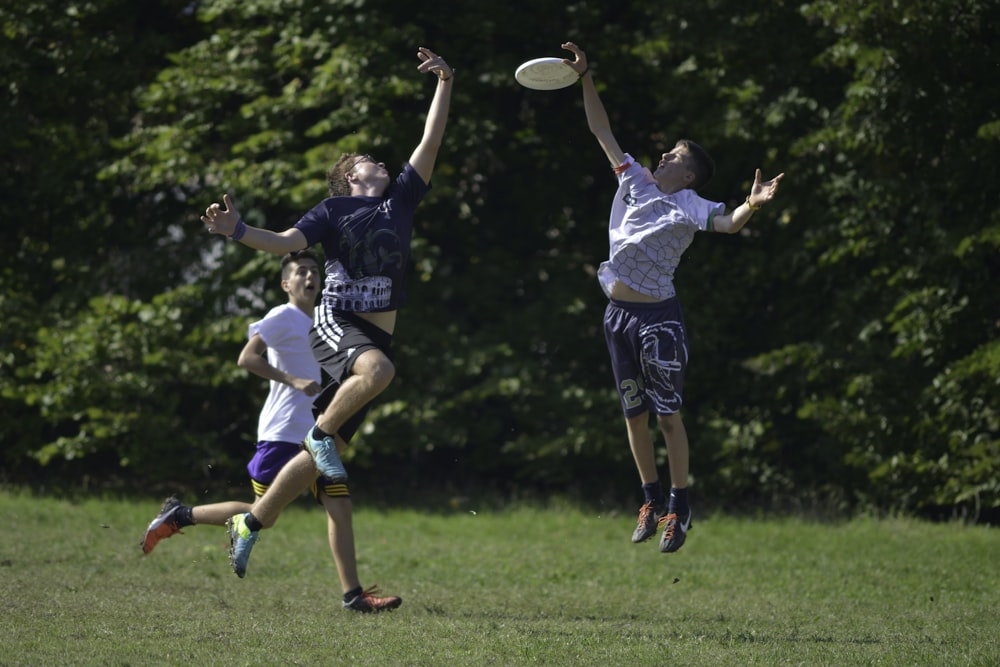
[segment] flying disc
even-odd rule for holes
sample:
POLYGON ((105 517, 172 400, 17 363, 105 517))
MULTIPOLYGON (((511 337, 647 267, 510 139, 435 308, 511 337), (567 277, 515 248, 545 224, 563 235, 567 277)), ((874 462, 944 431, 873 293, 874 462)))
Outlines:
POLYGON ((515 78, 521 85, 531 89, 540 90, 553 90, 567 87, 575 83, 579 78, 577 72, 560 58, 554 57, 545 57, 530 60, 525 62, 518 67, 515 73, 515 78))

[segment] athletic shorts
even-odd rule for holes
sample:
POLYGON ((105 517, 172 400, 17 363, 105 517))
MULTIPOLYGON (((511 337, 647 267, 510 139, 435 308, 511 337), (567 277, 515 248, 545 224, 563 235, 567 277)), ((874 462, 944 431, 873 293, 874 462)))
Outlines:
MULTIPOLYGON (((392 335, 352 313, 340 311, 325 311, 312 329, 310 335, 311 346, 315 358, 329 378, 329 383, 314 402, 314 412, 317 416, 324 411, 341 385, 350 375, 355 361, 360 354, 370 349, 378 349, 392 361, 392 335)), ((343 424, 337 432, 345 442, 349 442, 363 421, 373 403, 369 402, 343 424)))
MULTIPOLYGON (((274 481, 281 469, 302 450, 302 444, 276 441, 258 441, 256 445, 256 453, 246 466, 251 479, 251 484, 255 495, 262 496, 274 481)), ((312 486, 311 491, 319 503, 318 489, 322 488, 326 494, 335 497, 349 495, 347 491, 347 485, 342 483, 334 484, 326 477, 320 476, 312 486)))
POLYGON ((682 403, 684 377, 688 359, 687 341, 682 312, 677 297, 662 302, 644 303, 610 301, 605 311, 604 330, 612 367, 623 410, 626 417, 632 417, 647 411, 659 416, 672 414, 679 411, 682 403))

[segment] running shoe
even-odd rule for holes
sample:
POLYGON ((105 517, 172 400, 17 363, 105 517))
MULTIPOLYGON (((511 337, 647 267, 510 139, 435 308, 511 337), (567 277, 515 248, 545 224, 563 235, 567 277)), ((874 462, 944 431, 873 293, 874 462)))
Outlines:
POLYGON ((651 502, 647 502, 640 508, 638 522, 636 528, 632 536, 632 543, 638 543, 643 542, 650 538, 656 531, 660 520, 666 513, 666 506, 656 506, 651 502))
POLYGON ((380 597, 379 594, 381 592, 375 585, 357 595, 349 602, 343 602, 343 609, 354 611, 361 613, 378 613, 384 611, 391 611, 399 607, 402 601, 400 597, 396 596, 380 597))
POLYGON ((306 449, 310 452, 320 473, 332 483, 343 483, 347 481, 347 472, 339 457, 334 438, 328 436, 319 441, 314 438, 311 430, 305 439, 306 449))
POLYGON ((141 545, 143 553, 147 555, 152 552, 159 541, 170 537, 178 533, 183 534, 178 525, 174 515, 183 505, 178 496, 174 495, 165 500, 158 514, 149 524, 144 535, 141 545))
POLYGON ((686 517, 682 520, 676 513, 671 513, 660 519, 659 527, 663 527, 663 531, 660 542, 660 551, 664 553, 670 553, 675 552, 683 546, 686 538, 686 534, 691 526, 691 513, 689 509, 686 517))
POLYGON ((235 574, 242 579, 245 575, 251 550, 258 538, 259 532, 250 530, 246 524, 246 518, 249 514, 238 514, 227 520, 226 525, 230 540, 230 563, 235 574))

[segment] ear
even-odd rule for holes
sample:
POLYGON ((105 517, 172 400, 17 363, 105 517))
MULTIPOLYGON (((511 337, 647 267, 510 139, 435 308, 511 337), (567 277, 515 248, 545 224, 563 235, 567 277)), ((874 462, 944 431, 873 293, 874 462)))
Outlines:
POLYGON ((283 291, 287 293, 290 293, 291 289, 290 288, 289 281, 286 279, 282 279, 280 285, 283 291))

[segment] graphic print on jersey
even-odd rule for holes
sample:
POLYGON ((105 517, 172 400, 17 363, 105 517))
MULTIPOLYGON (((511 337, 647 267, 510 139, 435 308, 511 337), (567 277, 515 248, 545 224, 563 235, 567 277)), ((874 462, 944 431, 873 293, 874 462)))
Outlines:
POLYGON ((403 241, 393 228, 372 228, 368 224, 377 219, 378 214, 388 217, 391 207, 389 201, 382 201, 379 206, 355 217, 344 225, 340 241, 340 257, 346 258, 347 264, 353 270, 351 275, 339 259, 327 262, 326 288, 324 292, 324 303, 340 310, 358 312, 369 312, 387 309, 390 303, 393 281, 387 274, 399 274, 404 268, 405 254, 401 248, 403 241))

